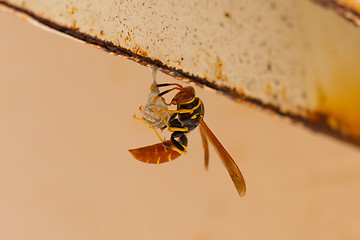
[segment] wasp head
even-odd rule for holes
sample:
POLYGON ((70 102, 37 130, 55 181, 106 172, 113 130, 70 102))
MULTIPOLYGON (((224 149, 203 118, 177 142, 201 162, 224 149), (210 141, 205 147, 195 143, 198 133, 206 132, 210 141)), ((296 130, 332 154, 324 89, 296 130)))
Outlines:
POLYGON ((182 105, 187 104, 193 101, 195 97, 195 91, 193 87, 189 86, 185 87, 182 88, 184 89, 182 89, 176 94, 172 100, 172 103, 178 105, 182 105))

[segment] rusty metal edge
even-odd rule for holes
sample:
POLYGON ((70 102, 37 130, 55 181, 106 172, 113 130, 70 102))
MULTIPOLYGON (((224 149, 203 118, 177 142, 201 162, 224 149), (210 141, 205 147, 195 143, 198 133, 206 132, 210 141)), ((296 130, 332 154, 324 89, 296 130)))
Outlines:
POLYGON ((23 9, 0 0, 0 4, 22 14, 25 14, 38 22, 53 29, 95 46, 110 53, 130 59, 145 66, 151 66, 159 68, 163 72, 176 78, 183 80, 192 82, 201 87, 208 87, 217 91, 233 99, 233 100, 247 104, 253 107, 257 107, 268 112, 276 114, 281 117, 291 120, 292 123, 301 125, 315 132, 322 133, 360 148, 360 139, 352 136, 347 136, 338 131, 332 129, 327 123, 327 116, 321 113, 308 112, 309 119, 307 118, 287 112, 282 112, 278 107, 268 104, 263 103, 261 100, 252 98, 247 96, 242 93, 237 92, 235 88, 230 88, 226 86, 221 86, 209 81, 205 78, 201 78, 192 74, 173 67, 167 66, 160 61, 139 55, 121 47, 117 46, 110 42, 104 41, 90 35, 82 33, 76 29, 73 29, 59 25, 53 22, 38 16, 30 11, 23 9))
POLYGON ((355 10, 352 8, 342 5, 335 0, 310 0, 324 7, 332 10, 341 16, 353 23, 355 26, 360 27, 360 13, 355 10))

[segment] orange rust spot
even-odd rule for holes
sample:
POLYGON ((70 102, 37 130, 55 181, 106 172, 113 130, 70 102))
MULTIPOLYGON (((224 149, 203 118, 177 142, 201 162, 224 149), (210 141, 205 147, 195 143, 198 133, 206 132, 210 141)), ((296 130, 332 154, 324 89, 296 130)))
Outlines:
POLYGON ((66 11, 70 14, 74 14, 78 9, 74 6, 71 7, 71 8, 66 11))
POLYGON ((129 42, 132 41, 132 38, 129 32, 127 32, 127 36, 125 36, 124 40, 123 38, 126 47, 128 47, 130 45, 129 42))
POLYGON ((239 95, 244 95, 245 93, 243 88, 239 87, 237 87, 236 90, 239 95))
MULTIPOLYGON (((125 46, 134 53, 139 55, 143 57, 148 57, 148 56, 147 52, 140 47, 140 46, 135 43, 135 40, 133 34, 130 34, 131 29, 125 34, 128 35, 123 38, 125 46)), ((146 49, 149 49, 149 46, 147 46, 146 49)), ((124 32, 122 31, 121 31, 122 33, 124 32)))
POLYGON ((148 57, 148 56, 147 52, 142 49, 136 44, 135 43, 135 47, 132 48, 132 51, 137 54, 144 57, 148 57))
POLYGON ((224 66, 223 63, 219 57, 217 55, 215 63, 215 75, 217 80, 218 78, 218 80, 227 82, 229 81, 227 76, 223 74, 223 70, 224 66))
POLYGON ((103 36, 104 35, 104 31, 102 29, 100 32, 100 36, 103 36))
POLYGON ((182 61, 178 60, 172 60, 175 61, 173 62, 177 64, 179 68, 183 68, 182 61))
POLYGON ((80 28, 78 27, 77 26, 77 21, 74 19, 72 22, 72 26, 71 27, 72 29, 76 29, 76 30, 80 28))

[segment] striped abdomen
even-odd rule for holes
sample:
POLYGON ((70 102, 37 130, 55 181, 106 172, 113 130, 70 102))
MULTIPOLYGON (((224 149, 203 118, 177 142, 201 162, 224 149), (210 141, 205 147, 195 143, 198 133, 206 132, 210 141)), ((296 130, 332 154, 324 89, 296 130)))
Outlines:
MULTIPOLYGON (((143 147, 135 149, 130 149, 129 151, 135 159, 136 159, 143 162, 151 164, 158 164, 171 161, 179 157, 181 154, 169 148, 165 147, 162 143, 152 145, 143 147)), ((171 141, 167 141, 165 142, 172 145, 171 141)))

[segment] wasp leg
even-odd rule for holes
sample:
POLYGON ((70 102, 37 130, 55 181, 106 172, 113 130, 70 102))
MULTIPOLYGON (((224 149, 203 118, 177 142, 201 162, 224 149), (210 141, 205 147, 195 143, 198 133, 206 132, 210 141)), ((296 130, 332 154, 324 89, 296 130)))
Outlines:
POLYGON ((151 110, 157 113, 163 121, 168 129, 169 131, 173 132, 178 131, 183 132, 187 132, 188 130, 188 128, 187 127, 179 126, 180 127, 176 126, 175 127, 169 126, 169 124, 159 111, 157 109, 151 108, 151 110))
POLYGON ((187 148, 188 140, 184 132, 175 131, 177 132, 173 132, 170 139, 173 145, 170 144, 166 142, 163 142, 163 145, 181 154, 186 154, 187 152, 187 148), (175 138, 179 138, 179 141, 175 139, 175 138))
MULTIPOLYGON (((178 114, 171 114, 168 122, 170 126, 171 124, 173 127, 172 123, 177 115, 178 114)), ((167 128, 166 124, 165 126, 160 128, 162 132, 165 128, 167 128)), ((181 127, 181 124, 180 125, 181 127)))
POLYGON ((177 113, 181 114, 182 113, 187 113, 192 114, 194 110, 192 109, 183 109, 175 110, 161 109, 162 112, 167 112, 171 114, 177 113))
POLYGON ((172 114, 174 115, 170 115, 175 117, 170 117, 170 120, 168 122, 169 128, 168 126, 169 131, 176 132, 174 131, 181 132, 185 132, 185 133, 189 131, 189 128, 188 127, 184 127, 182 123, 177 119, 175 118, 177 114, 172 114))
POLYGON ((163 144, 164 140, 162 140, 156 129, 147 121, 145 119, 137 117, 136 115, 133 115, 133 118, 137 120, 139 120, 145 123, 150 127, 151 127, 159 139, 163 144))
POLYGON ((170 117, 168 121, 168 124, 173 127, 182 127, 182 125, 178 119, 176 119, 177 114, 173 114, 171 115, 170 116, 170 117))
MULTIPOLYGON (((167 103, 164 98, 161 98, 164 104, 168 106, 172 105, 172 103, 167 103)), ((155 103, 158 97, 156 96, 153 101, 155 103)))

